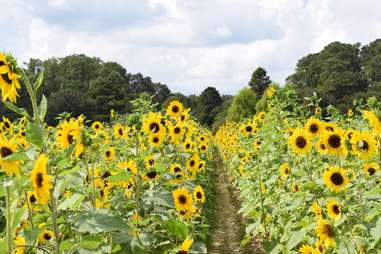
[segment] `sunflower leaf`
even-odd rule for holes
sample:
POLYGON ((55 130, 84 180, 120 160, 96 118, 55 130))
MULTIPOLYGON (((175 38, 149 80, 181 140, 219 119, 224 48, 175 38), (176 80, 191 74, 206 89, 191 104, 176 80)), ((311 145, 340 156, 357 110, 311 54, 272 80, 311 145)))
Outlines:
POLYGON ((121 182, 126 181, 126 182, 130 180, 132 176, 132 174, 128 172, 122 172, 120 173, 119 173, 115 175, 108 177, 108 181, 113 182, 121 182))
POLYGON ((20 108, 13 104, 5 101, 6 102, 3 102, 6 107, 10 110, 16 113, 17 114, 28 117, 28 118, 30 117, 28 113, 25 108, 20 108))
POLYGON ((39 116, 40 114, 40 119, 43 121, 46 115, 47 111, 47 99, 44 94, 43 96, 42 94, 42 98, 39 107, 38 105, 39 116))
POLYGON ((37 94, 38 90, 41 86, 43 84, 44 76, 44 70, 42 70, 39 74, 36 81, 35 82, 33 86, 34 88, 34 93, 37 94))
POLYGON ((43 145, 43 132, 40 126, 36 123, 28 123, 27 127, 26 136, 27 141, 28 141, 40 147, 44 146, 43 145))

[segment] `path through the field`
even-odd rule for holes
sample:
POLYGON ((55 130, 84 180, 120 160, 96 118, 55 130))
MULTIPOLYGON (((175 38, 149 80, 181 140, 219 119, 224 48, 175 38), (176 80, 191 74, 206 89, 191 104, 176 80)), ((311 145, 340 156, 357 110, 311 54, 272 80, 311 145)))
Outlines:
POLYGON ((222 163, 220 163, 219 172, 216 182, 216 198, 217 202, 216 213, 216 222, 213 234, 212 235, 212 241, 211 248, 207 253, 216 254, 244 254, 259 253, 253 245, 249 244, 245 247, 240 247, 240 242, 243 238, 244 234, 244 226, 242 218, 238 213, 239 207, 239 202, 233 188, 230 183, 228 177, 226 170, 223 169, 222 163))

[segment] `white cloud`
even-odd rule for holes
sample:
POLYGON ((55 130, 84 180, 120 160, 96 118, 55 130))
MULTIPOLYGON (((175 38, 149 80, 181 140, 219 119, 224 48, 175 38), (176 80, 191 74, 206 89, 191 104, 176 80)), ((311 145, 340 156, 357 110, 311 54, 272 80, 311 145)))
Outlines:
POLYGON ((234 93, 247 84, 253 70, 259 66, 265 67, 273 80, 283 83, 285 78, 292 73, 298 59, 309 53, 319 51, 328 43, 337 40, 350 43, 361 42, 365 44, 381 36, 381 5, 372 0, 308 0, 196 0, 191 1, 173 0, 115 0, 106 2, 98 0, 92 2, 76 0, 38 0, 34 1, 18 0, 11 1, 0 0, 0 5, 5 11, 0 20, 3 29, 0 35, 0 48, 11 51, 23 61, 30 57, 47 58, 51 56, 63 56, 74 53, 83 53, 122 63, 129 72, 139 72, 152 77, 153 80, 168 84, 171 90, 186 93, 199 93, 208 85, 216 86, 222 93, 234 93))

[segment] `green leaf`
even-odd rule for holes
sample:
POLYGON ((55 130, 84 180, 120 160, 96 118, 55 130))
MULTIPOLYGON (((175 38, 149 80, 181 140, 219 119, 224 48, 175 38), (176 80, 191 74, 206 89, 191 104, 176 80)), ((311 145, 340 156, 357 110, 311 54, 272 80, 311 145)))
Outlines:
POLYGON ((42 147, 43 143, 43 132, 40 126, 36 123, 28 123, 26 133, 26 140, 40 147, 42 147))
POLYGON ((35 82, 33 86, 34 90, 34 92, 36 95, 39 89, 43 83, 44 77, 44 70, 42 70, 39 74, 36 81, 35 82))
POLYGON ((17 114, 28 117, 29 119, 30 117, 28 113, 25 108, 20 108, 13 104, 8 102, 3 102, 6 107, 10 110, 16 113, 17 114))
POLYGON ((174 219, 173 219, 166 221, 164 224, 164 228, 166 228, 170 234, 174 236, 183 240, 188 236, 189 232, 188 226, 182 222, 174 219))
POLYGON ((119 173, 115 175, 111 176, 107 178, 108 180, 108 181, 112 182, 116 182, 129 181, 131 179, 132 175, 130 172, 122 172, 120 173, 119 173))
POLYGON ((81 247, 86 249, 95 250, 101 245, 103 241, 102 240, 104 239, 103 236, 99 235, 86 235, 88 236, 84 236, 83 239, 80 244, 81 247))
POLYGON ((42 94, 42 98, 39 107, 38 105, 38 110, 41 121, 43 121, 46 115, 47 111, 47 99, 44 94, 43 96, 42 94))
POLYGON ((291 237, 290 235, 290 240, 288 241, 287 246, 288 250, 291 250, 301 242, 303 241, 306 235, 306 231, 304 230, 300 230, 296 232, 292 232, 291 237))
POLYGON ((1 239, 0 240, 0 254, 6 254, 7 252, 7 250, 8 248, 6 243, 5 240, 1 239))
POLYGON ((27 161, 35 159, 31 152, 18 152, 20 153, 15 153, 2 159, 2 160, 9 161, 27 161))
POLYGON ((111 212, 105 209, 94 209, 88 211, 88 213, 80 215, 75 217, 75 221, 74 225, 79 232, 83 233, 87 232, 92 234, 97 233, 116 231, 128 231, 128 225, 121 217, 117 215, 111 214, 111 212))
POLYGON ((76 210, 81 204, 85 197, 84 196, 84 195, 78 193, 74 193, 73 195, 66 199, 65 200, 65 201, 58 206, 58 210, 65 210, 67 209, 72 210, 76 210))

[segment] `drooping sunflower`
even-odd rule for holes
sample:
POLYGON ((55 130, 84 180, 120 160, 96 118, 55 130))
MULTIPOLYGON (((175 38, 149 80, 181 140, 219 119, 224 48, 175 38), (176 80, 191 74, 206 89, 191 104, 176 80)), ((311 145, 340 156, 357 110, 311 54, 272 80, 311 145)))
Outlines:
POLYGON ((195 201, 201 203, 205 203, 206 198, 205 197, 205 193, 203 189, 199 184, 198 186, 196 186, 193 192, 193 196, 195 201))
POLYGON ((345 169, 337 167, 330 167, 324 172, 323 176, 323 180, 327 187, 332 191, 338 192, 346 188, 346 187, 349 183, 349 179, 346 175, 346 173, 345 169))
POLYGON ((174 190, 172 194, 173 194, 173 197, 176 209, 180 211, 181 210, 189 210, 191 207, 193 203, 192 196, 188 191, 187 189, 183 188, 179 188, 175 190, 174 190))
POLYGON ((16 66, 17 64, 13 57, 9 55, 4 55, 4 54, 0 52, 0 87, 2 91, 2 99, 4 102, 8 100, 13 103, 17 102, 16 101, 16 98, 19 96, 18 92, 21 87, 19 81, 20 77, 22 76, 17 73, 16 72, 16 66))
POLYGON ((312 136, 316 136, 320 135, 321 131, 322 131, 323 127, 321 123, 318 119, 311 117, 307 122, 304 127, 307 132, 312 136))
POLYGON ((352 153, 364 160, 367 160, 372 157, 378 154, 378 144, 379 146, 377 139, 369 132, 365 131, 363 132, 355 132, 352 136, 351 140, 352 146, 352 153))
POLYGON ((168 105, 166 109, 166 113, 171 116, 177 118, 183 113, 184 109, 184 107, 180 101, 176 100, 172 100, 168 105))
POLYGON ((336 156, 345 157, 348 153, 348 151, 345 142, 345 138, 346 136, 344 131, 340 128, 336 127, 333 131, 324 131, 321 136, 321 143, 325 145, 327 154, 336 155, 336 156))
POLYGON ((323 218, 323 215, 322 210, 319 204, 316 201, 312 204, 311 209, 312 211, 315 215, 316 220, 319 220, 323 218))
POLYGON ((312 142, 310 136, 302 129, 297 128, 299 129, 295 129, 295 130, 290 138, 289 137, 288 143, 291 148, 293 152, 299 155, 305 155, 311 151, 312 146, 312 142))
POLYGON ((53 237, 54 236, 54 232, 50 230, 42 230, 39 235, 38 239, 40 244, 45 244, 50 241, 53 237))
POLYGON ((126 162, 124 161, 118 163, 118 168, 121 169, 125 170, 132 173, 132 174, 136 175, 138 170, 137 164, 134 160, 130 160, 126 162))
POLYGON ((335 233, 333 228, 330 224, 328 220, 326 220, 322 219, 317 222, 316 233, 319 238, 323 241, 326 248, 333 247, 337 246, 336 245, 335 237, 335 233))
POLYGON ((375 163, 368 163, 363 166, 363 170, 366 175, 368 176, 372 176, 376 174, 376 173, 380 171, 380 167, 379 164, 375 163))
POLYGON ((31 178, 33 186, 34 192, 36 194, 38 202, 41 204, 47 204, 50 198, 50 189, 52 188, 52 184, 51 183, 52 177, 47 174, 47 168, 48 158, 45 154, 41 154, 36 161, 36 162, 31 174, 31 178))
POLYGON ((333 199, 329 199, 326 204, 327 209, 327 213, 329 217, 335 220, 336 220, 340 219, 341 215, 341 206, 337 201, 333 199))
POLYGON ((19 167, 21 163, 19 160, 7 160, 5 159, 18 151, 18 148, 15 142, 11 140, 7 140, 7 139, 0 136, 0 170, 5 172, 6 174, 10 176, 14 175, 18 176, 20 175, 19 168, 19 167))
POLYGON ((298 253, 305 254, 319 254, 318 250, 314 249, 311 245, 304 244, 300 247, 299 247, 298 251, 300 252, 298 253))
POLYGON ((283 163, 280 167, 280 172, 281 178, 286 179, 291 173, 290 167, 288 163, 283 163))

